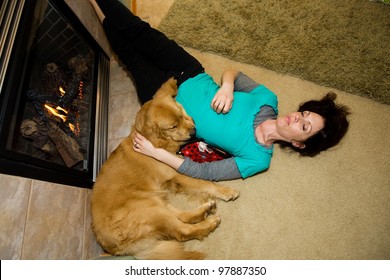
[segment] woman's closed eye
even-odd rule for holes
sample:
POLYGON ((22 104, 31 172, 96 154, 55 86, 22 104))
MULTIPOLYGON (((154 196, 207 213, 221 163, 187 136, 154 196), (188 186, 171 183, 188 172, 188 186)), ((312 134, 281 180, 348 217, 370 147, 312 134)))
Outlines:
MULTIPOLYGON (((309 131, 310 127, 310 125, 305 119, 302 127, 304 132, 305 130, 305 132, 309 131)), ((309 112, 308 111, 304 111, 302 112, 301 113, 302 117, 305 118, 309 115, 309 112)))
POLYGON ((308 116, 310 112, 306 111, 302 111, 301 114, 303 117, 307 117, 308 116))

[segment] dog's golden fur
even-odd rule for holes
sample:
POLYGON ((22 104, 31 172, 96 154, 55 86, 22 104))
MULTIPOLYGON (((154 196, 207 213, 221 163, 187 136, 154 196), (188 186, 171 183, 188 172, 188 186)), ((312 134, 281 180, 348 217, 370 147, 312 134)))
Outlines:
POLYGON ((191 194, 197 196, 207 195, 227 201, 236 199, 239 194, 236 190, 207 181, 192 178, 180 174, 168 166, 154 159, 133 151, 134 132, 138 131, 152 142, 155 146, 164 148, 171 152, 176 152, 181 145, 192 136, 194 129, 193 121, 173 98, 177 93, 176 80, 170 79, 158 90, 153 99, 142 106, 136 117, 135 123, 130 134, 110 156, 103 166, 94 186, 91 206, 93 223, 93 229, 98 241, 107 252, 113 255, 131 255, 141 259, 201 259, 205 257, 202 253, 194 251, 186 251, 180 242, 192 239, 201 239, 209 235, 220 224, 220 218, 214 214, 216 205, 214 201, 209 201, 192 211, 182 211, 168 203, 168 192, 191 194))

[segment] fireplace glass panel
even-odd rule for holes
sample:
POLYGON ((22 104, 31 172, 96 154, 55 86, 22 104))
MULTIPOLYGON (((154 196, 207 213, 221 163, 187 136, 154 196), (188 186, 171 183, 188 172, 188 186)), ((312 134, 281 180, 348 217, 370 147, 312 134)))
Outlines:
POLYGON ((51 3, 42 0, 39 6, 37 4, 35 15, 43 15, 36 20, 37 25, 30 33, 29 59, 27 67, 27 75, 24 80, 19 111, 15 121, 14 132, 9 143, 14 151, 57 164, 80 170, 88 170, 88 153, 90 125, 89 119, 91 115, 91 97, 93 90, 94 53, 87 42, 81 37, 51 3))
POLYGON ((24 2, 24 1, 2 3, 0 27, 3 32, 8 11, 19 6, 24 8, 20 18, 17 25, 9 30, 17 29, 14 42, 9 44, 10 54, 9 64, 1 61, 2 77, 5 72, 0 95, 0 171, 5 173, 90 188, 100 168, 106 158, 109 58, 66 4, 60 0, 33 0, 24 2))

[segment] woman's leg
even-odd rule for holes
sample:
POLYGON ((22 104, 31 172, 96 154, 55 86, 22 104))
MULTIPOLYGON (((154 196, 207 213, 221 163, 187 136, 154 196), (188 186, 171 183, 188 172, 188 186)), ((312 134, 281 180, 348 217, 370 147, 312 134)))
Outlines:
POLYGON ((122 33, 109 22, 105 19, 106 17, 95 0, 89 0, 94 9, 100 21, 102 22, 104 30, 113 50, 117 54, 119 59, 126 65, 128 71, 132 74, 137 90, 137 94, 140 102, 143 104, 151 99, 162 83, 166 81, 167 79, 166 73, 157 67, 157 66, 141 53, 134 49, 134 47, 129 40, 124 39, 122 33))
POLYGON ((192 77, 204 71, 203 67, 198 61, 175 42, 167 38, 164 34, 150 26, 150 25, 131 13, 123 4, 115 0, 96 0, 105 17, 105 21, 108 21, 112 27, 116 28, 119 34, 121 39, 132 45, 135 50, 141 53, 146 57, 160 69, 166 73, 175 76, 178 80, 179 84, 187 79, 192 77))
POLYGON ((157 67, 155 63, 138 51, 127 41, 123 40, 120 33, 118 33, 117 29, 111 25, 109 21, 103 20, 103 27, 113 50, 117 55, 119 59, 126 67, 128 71, 132 74, 135 84, 139 101, 143 104, 152 98, 153 96, 160 87, 169 77, 166 72, 157 67))

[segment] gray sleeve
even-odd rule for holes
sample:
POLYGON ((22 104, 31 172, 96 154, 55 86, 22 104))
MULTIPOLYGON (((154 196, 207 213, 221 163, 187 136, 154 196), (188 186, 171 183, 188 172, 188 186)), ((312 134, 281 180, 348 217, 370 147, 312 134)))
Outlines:
POLYGON ((234 85, 234 91, 237 91, 249 93, 250 92, 260 84, 256 82, 252 79, 248 77, 248 76, 241 72, 240 71, 237 75, 234 85))
POLYGON ((213 181, 220 181, 237 179, 242 178, 235 161, 234 158, 229 158, 222 160, 210 162, 206 162, 202 163, 195 162, 188 158, 185 158, 184 162, 180 166, 177 171, 182 174, 195 178, 213 181))

